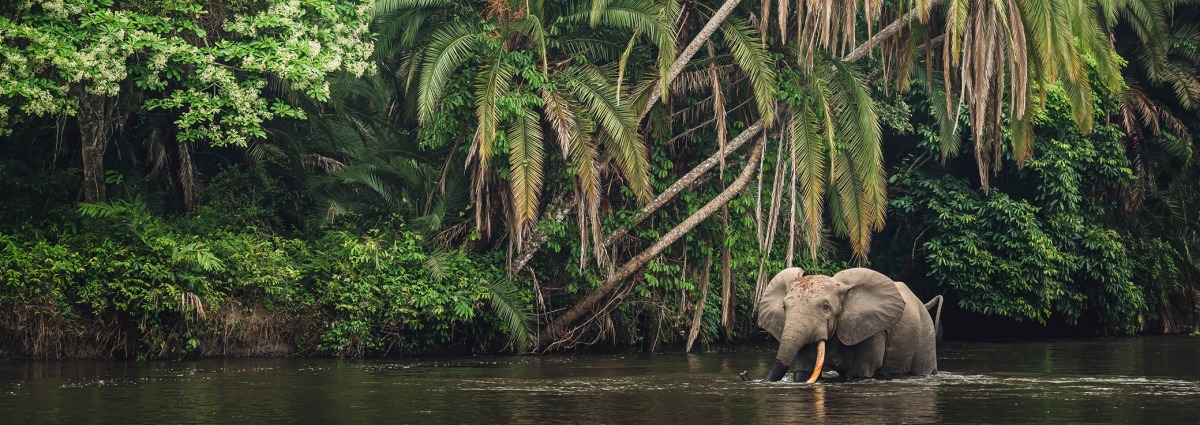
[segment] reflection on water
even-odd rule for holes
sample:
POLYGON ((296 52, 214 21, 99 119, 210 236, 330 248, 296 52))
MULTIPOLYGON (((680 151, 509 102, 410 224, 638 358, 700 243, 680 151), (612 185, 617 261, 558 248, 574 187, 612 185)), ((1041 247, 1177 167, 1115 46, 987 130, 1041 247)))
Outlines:
POLYGON ((741 382, 736 374, 745 369, 755 378, 765 377, 773 358, 773 346, 716 349, 702 354, 621 354, 344 361, 321 359, 243 359, 188 362, 0 362, 0 417, 4 423, 296 423, 530 423, 553 422, 590 423, 930 423, 1033 423, 1199 423, 1200 413, 1200 338, 1154 337, 1146 338, 989 343, 946 343, 939 351, 940 375, 910 379, 849 381, 827 380, 811 385, 789 382, 741 382))

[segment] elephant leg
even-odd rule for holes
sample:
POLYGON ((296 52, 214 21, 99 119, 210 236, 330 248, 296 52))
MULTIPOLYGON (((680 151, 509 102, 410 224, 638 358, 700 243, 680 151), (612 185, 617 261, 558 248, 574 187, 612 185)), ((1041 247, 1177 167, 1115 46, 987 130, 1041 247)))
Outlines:
POLYGON ((843 364, 842 369, 838 372, 850 379, 875 377, 876 373, 883 364, 886 350, 886 336, 881 332, 852 347, 844 347, 843 364))
MULTIPOLYGON (((812 375, 816 360, 817 350, 814 343, 813 345, 802 348, 794 359, 790 370, 794 371, 793 382, 805 382, 812 375)), ((834 370, 839 371, 842 363, 840 351, 844 347, 834 338, 826 341, 823 371, 834 370)))
POLYGON ((793 382, 805 382, 812 372, 815 362, 815 352, 808 352, 805 350, 801 350, 794 360, 792 365, 793 375, 793 382))

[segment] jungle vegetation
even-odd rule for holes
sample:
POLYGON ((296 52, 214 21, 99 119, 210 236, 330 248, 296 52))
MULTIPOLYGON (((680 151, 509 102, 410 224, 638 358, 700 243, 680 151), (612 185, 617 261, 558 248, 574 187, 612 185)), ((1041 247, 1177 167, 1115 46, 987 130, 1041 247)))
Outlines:
POLYGON ((1200 129, 1200 6, 1190 0, 685 0, 213 0, 16 0, 0 9, 0 356, 112 358, 267 355, 363 356, 483 352, 549 352, 599 345, 657 347, 766 339, 754 322, 754 301, 774 272, 793 265, 821 274, 863 264, 907 283, 920 296, 944 295, 961 314, 1105 335, 1196 332, 1200 317, 1200 187, 1193 134, 1200 129))

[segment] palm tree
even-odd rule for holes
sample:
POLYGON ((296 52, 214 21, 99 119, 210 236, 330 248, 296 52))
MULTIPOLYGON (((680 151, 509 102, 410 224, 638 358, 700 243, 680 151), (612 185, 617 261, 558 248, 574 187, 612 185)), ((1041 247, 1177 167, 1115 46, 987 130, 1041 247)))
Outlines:
MULTIPOLYGON (((662 94, 662 76, 648 76, 637 84, 631 95, 633 107, 652 117, 646 128, 647 136, 684 136, 690 131, 676 132, 672 127, 678 119, 690 126, 701 120, 700 127, 715 123, 718 142, 717 152, 702 161, 660 193, 653 201, 635 213, 633 221, 611 232, 597 247, 607 247, 626 234, 628 230, 667 204, 678 194, 693 186, 706 173, 725 161, 738 148, 761 134, 774 115, 775 63, 754 28, 741 18, 730 15, 732 6, 712 10, 701 4, 689 4, 677 24, 681 34, 696 33, 670 69, 667 95, 662 94), (727 122, 736 119, 754 121, 732 140, 726 141, 727 122), (698 51, 698 46, 707 46, 707 55, 693 63, 692 58, 698 51), (740 103, 726 102, 729 98, 741 98, 740 103), (660 99, 689 100, 659 103, 660 99), (714 43, 720 43, 725 49, 718 52, 714 43)), ((597 288, 589 292, 546 325, 542 331, 541 347, 550 348, 566 344, 579 334, 573 330, 585 327, 575 323, 586 314, 593 318, 601 316, 617 303, 601 304, 602 300, 614 293, 624 281, 724 206, 747 186, 759 167, 765 144, 765 138, 759 138, 736 179, 710 200, 655 240, 642 245, 631 258, 610 269, 597 288)), ((731 297, 725 297, 725 322, 731 321, 731 297)), ((733 281, 727 277, 723 283, 725 293, 730 293, 733 281)), ((675 157, 676 165, 693 158, 675 157)))
POLYGON ((810 257, 816 258, 824 224, 824 204, 828 201, 831 221, 836 232, 848 236, 854 253, 864 258, 870 246, 871 234, 882 228, 886 203, 885 178, 881 146, 882 132, 870 90, 862 83, 862 76, 850 64, 824 56, 814 60, 814 66, 797 73, 797 86, 812 95, 790 101, 786 131, 792 165, 798 184, 799 203, 804 215, 804 234, 810 257))
POLYGON ((377 2, 376 14, 381 35, 381 57, 387 58, 402 88, 414 100, 418 126, 427 130, 438 124, 439 114, 447 113, 446 98, 463 90, 454 85, 455 74, 469 74, 475 110, 469 125, 476 128, 471 138, 467 161, 471 169, 471 189, 477 228, 487 233, 495 204, 501 206, 511 234, 510 240, 519 250, 526 231, 535 225, 542 202, 547 151, 556 146, 573 173, 583 229, 591 229, 593 242, 599 240, 600 183, 606 157, 611 157, 637 200, 646 202, 651 198, 646 148, 638 136, 638 126, 621 89, 623 80, 641 78, 640 69, 658 69, 661 76, 675 57, 675 40, 670 26, 678 9, 674 2, 639 0, 597 2, 590 8, 571 2, 556 4, 500 0, 458 5, 447 1, 398 0, 377 2), (490 189, 506 174, 509 189, 500 196, 490 189), (657 65, 629 64, 630 59, 652 57, 657 65))
POLYGON ((1101 84, 1115 90, 1120 85, 1120 76, 1106 31, 1121 2, 1014 0, 991 2, 924 0, 889 2, 834 0, 790 3, 782 0, 761 10, 761 28, 795 53, 798 74, 812 95, 787 109, 793 166, 797 173, 804 220, 803 230, 811 256, 817 255, 827 205, 835 232, 849 237, 855 255, 863 259, 869 249, 870 234, 881 227, 886 200, 880 156, 879 126, 863 76, 829 58, 840 57, 843 62, 858 62, 874 53, 878 54, 886 84, 905 92, 915 83, 941 95, 944 104, 937 107, 943 127, 943 157, 958 154, 957 110, 966 107, 981 182, 986 189, 989 175, 1000 165, 1002 144, 1007 137, 1017 164, 1032 154, 1032 111, 1041 106, 1050 87, 1061 86, 1068 95, 1078 125, 1088 132, 1092 118, 1092 83, 1086 70, 1094 68, 1101 84), (864 29, 869 38, 861 42, 857 38, 864 29), (1001 129, 1007 127, 1009 135, 1002 137, 1001 129))
POLYGON ((1130 62, 1122 71, 1126 87, 1120 98, 1118 121, 1126 133, 1126 145, 1141 183, 1132 193, 1131 199, 1135 205, 1143 198, 1146 189, 1156 186, 1157 167, 1155 158, 1161 158, 1169 162, 1181 160, 1186 164, 1193 142, 1190 129, 1185 121, 1200 114, 1200 52, 1191 46, 1200 45, 1200 33, 1197 29, 1195 19, 1185 12, 1194 11, 1194 7, 1176 10, 1187 6, 1178 3, 1159 0, 1131 1, 1118 28, 1117 51, 1130 62))
POLYGON ((1154 300, 1165 331, 1182 331, 1188 324, 1197 303, 1197 281, 1200 277, 1200 263, 1193 254, 1200 245, 1200 230, 1195 212, 1200 204, 1200 194, 1190 182, 1196 182, 1195 142, 1192 133, 1200 115, 1200 53, 1195 46, 1200 46, 1200 34, 1197 30, 1195 1, 1140 0, 1130 1, 1116 30, 1116 49, 1129 63, 1122 71, 1126 86, 1120 98, 1117 121, 1125 132, 1124 143, 1137 177, 1135 184, 1128 192, 1125 213, 1133 216, 1130 237, 1138 243, 1166 243, 1176 256, 1169 259, 1179 271, 1176 281, 1147 285, 1147 300, 1154 300))

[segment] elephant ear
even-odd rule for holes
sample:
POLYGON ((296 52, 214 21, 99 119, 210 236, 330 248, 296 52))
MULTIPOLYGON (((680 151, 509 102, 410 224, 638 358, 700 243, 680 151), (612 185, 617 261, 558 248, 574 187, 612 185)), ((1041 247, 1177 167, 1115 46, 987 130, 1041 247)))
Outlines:
POLYGON ((896 324, 902 316, 905 306, 904 300, 895 283, 888 277, 876 271, 865 268, 851 268, 833 275, 834 279, 849 286, 843 305, 843 310, 837 324, 837 337, 843 344, 854 345, 896 324))
POLYGON ((758 303, 758 324, 778 340, 780 340, 786 319, 784 301, 787 294, 787 285, 803 275, 803 269, 796 267, 783 270, 774 276, 766 288, 758 303))

